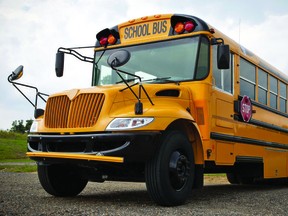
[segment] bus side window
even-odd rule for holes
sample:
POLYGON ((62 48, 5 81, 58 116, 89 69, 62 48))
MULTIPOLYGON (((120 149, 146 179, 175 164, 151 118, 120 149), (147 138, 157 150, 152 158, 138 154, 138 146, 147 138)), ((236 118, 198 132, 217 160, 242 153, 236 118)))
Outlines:
POLYGON ((217 64, 217 47, 215 44, 213 47, 212 57, 213 71, 214 84, 217 88, 222 90, 226 92, 233 93, 233 63, 232 65, 233 60, 233 56, 231 53, 230 60, 230 68, 228 69, 218 69, 217 64))
POLYGON ((256 66, 246 60, 242 58, 240 58, 240 95, 244 96, 245 95, 249 96, 252 100, 255 100, 256 81, 256 66))

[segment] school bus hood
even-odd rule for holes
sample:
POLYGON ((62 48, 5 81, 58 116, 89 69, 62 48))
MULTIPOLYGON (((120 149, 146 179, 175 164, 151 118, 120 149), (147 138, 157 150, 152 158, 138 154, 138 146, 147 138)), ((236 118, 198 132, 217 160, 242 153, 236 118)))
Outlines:
MULTIPOLYGON (((83 89, 74 89, 51 95, 48 99, 43 120, 39 122, 39 130, 43 132, 84 132, 105 130, 110 121, 117 117, 131 117, 136 116, 134 106, 138 100, 135 95, 139 98, 139 85, 133 86, 134 95, 125 85, 114 85, 112 86, 106 86, 94 87, 83 89)), ((141 89, 141 101, 143 104, 143 114, 140 116, 155 116, 155 117, 171 119, 166 121, 171 121, 176 118, 187 118, 192 119, 190 112, 193 107, 191 95, 189 88, 173 84, 144 84, 147 94, 141 89), (148 94, 152 102, 148 100, 148 94)))

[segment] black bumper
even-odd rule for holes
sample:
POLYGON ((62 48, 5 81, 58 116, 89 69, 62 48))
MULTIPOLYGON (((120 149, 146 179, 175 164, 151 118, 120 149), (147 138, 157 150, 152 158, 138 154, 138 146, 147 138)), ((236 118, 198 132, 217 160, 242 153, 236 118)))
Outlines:
MULTIPOLYGON (((35 153, 39 152, 51 153, 74 154, 96 156, 102 156, 123 157, 125 162, 145 162, 152 154, 156 148, 156 140, 161 133, 159 132, 135 132, 133 133, 105 133, 62 135, 36 135, 30 134, 28 137, 28 152, 35 153)), ((31 159, 41 161, 46 158, 36 157, 31 157, 31 159)))

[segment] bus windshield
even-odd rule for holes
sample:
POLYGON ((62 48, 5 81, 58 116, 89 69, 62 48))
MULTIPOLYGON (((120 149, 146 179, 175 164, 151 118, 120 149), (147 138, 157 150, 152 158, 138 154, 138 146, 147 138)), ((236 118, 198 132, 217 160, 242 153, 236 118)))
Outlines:
MULTIPOLYGON (((196 73, 196 68, 199 68, 201 61, 197 60, 198 52, 201 39, 198 35, 197 37, 185 38, 180 39, 147 44, 144 44, 122 48, 117 48, 128 50, 131 54, 130 60, 124 65, 118 68, 126 72, 134 74, 141 77, 142 81, 151 82, 174 82, 192 80, 198 79, 196 73)), ((105 85, 121 83, 121 79, 120 78, 107 63, 107 57, 118 49, 108 49, 104 51, 96 51, 95 60, 94 76, 93 85, 105 85)), ((131 81, 137 82, 140 81, 131 76, 124 74, 123 75, 128 82, 131 81)), ((208 60, 206 65, 205 63, 206 68, 204 72, 206 77, 208 70, 208 60)), ((206 53, 208 54, 208 45, 207 49, 206 53)), ((208 55, 204 58, 207 60, 208 55)))

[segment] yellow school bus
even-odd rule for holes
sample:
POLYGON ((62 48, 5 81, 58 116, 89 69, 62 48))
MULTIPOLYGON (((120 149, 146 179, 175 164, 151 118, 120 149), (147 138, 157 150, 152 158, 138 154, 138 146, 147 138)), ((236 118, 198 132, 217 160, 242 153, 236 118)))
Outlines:
MULTIPOLYGON (((170 206, 183 204, 194 189, 203 187, 203 173, 227 173, 228 180, 234 184, 251 184, 266 179, 288 179, 288 119, 287 90, 288 78, 276 69, 199 18, 189 15, 169 14, 143 17, 131 20, 113 27, 109 27, 97 33, 95 46, 87 47, 59 48, 56 57, 56 75, 61 78, 64 67, 64 55, 72 55, 93 65, 91 87, 83 89, 73 89, 49 95, 45 110, 35 108, 35 119, 28 137, 28 156, 37 162, 40 183, 47 192, 55 196, 73 196, 79 194, 89 181, 103 182, 107 180, 120 181, 145 182, 150 198, 159 205, 170 206), (94 57, 85 57, 77 51, 82 48, 94 49, 94 57)), ((7 79, 13 82, 17 77, 17 71, 7 79)))

